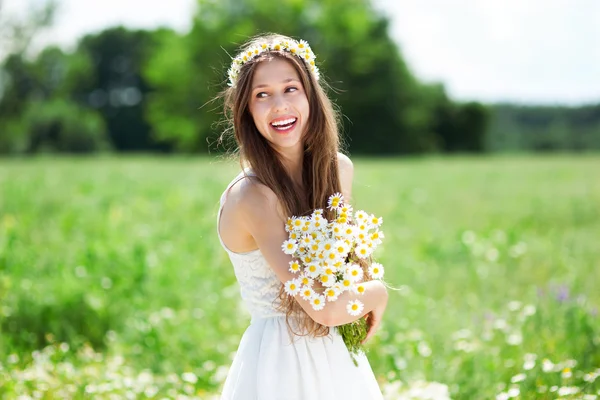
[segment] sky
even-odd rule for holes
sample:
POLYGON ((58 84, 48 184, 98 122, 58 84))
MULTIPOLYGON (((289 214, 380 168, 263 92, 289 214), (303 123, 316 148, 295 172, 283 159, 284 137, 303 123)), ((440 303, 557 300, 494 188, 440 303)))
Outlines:
MULTIPOLYGON (((503 102, 576 105, 600 102, 600 0, 373 0, 376 9, 390 19, 390 35, 395 40, 410 68, 417 77, 426 82, 442 82, 451 97, 460 100, 476 100, 490 103, 503 102)), ((152 28, 162 25, 170 26, 182 32, 189 29, 194 9, 195 0, 146 1, 142 0, 62 0, 60 10, 53 28, 46 32, 40 45, 58 43, 70 49, 84 33, 99 31, 113 25, 122 24, 135 28, 152 28)), ((4 15, 22 15, 30 6, 44 0, 0 0, 0 13, 4 15)))

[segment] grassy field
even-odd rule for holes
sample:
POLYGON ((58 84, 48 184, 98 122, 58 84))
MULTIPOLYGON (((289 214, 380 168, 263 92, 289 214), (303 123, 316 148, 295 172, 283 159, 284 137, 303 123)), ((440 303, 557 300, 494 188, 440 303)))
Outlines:
MULTIPOLYGON (((233 271, 214 231, 219 194, 237 171, 234 164, 206 159, 132 157, 121 159, 60 159, 0 160, 0 398, 12 399, 23 393, 34 398, 211 398, 218 392, 249 317, 240 302, 233 271)), ((355 159, 354 206, 384 217, 385 240, 375 255, 386 268, 387 281, 400 290, 392 291, 383 327, 368 349, 372 366, 388 399, 509 399, 600 398, 600 269, 600 156, 389 159, 355 159)))

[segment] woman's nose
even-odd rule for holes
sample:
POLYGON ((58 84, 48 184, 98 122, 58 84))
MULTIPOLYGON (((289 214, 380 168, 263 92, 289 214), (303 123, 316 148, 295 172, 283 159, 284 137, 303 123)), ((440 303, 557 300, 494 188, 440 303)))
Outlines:
POLYGON ((274 96, 274 102, 273 109, 274 107, 274 112, 279 112, 286 111, 289 109, 289 105, 286 99, 281 95, 276 95, 278 96, 274 96))

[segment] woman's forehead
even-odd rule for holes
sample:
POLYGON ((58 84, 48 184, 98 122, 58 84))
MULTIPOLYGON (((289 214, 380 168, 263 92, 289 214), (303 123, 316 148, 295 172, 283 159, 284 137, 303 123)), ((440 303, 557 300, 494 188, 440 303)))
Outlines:
POLYGON ((267 85, 271 85, 289 82, 289 81, 294 80, 300 81, 300 78, 294 66, 288 61, 277 57, 275 57, 259 62, 254 72, 252 86, 253 88, 267 85))

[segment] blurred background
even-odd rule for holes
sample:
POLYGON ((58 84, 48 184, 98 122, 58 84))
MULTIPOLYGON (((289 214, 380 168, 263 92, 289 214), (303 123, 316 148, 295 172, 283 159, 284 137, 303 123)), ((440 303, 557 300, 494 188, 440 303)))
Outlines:
POLYGON ((344 130, 351 154, 395 154, 441 152, 587 151, 600 149, 600 7, 595 0, 510 2, 429 0, 417 3, 405 1, 285 1, 276 5, 263 1, 207 1, 177 0, 155 6, 133 0, 86 4, 72 0, 3 0, 1 4, 0 152, 4 154, 29 154, 43 152, 179 152, 207 154, 219 133, 213 124, 221 118, 219 104, 209 103, 224 86, 225 73, 238 45, 259 32, 274 31, 306 39, 316 52, 323 71, 335 90, 331 95, 344 114, 344 130))
POLYGON ((322 73, 333 88, 328 93, 342 111, 344 143, 355 165, 353 205, 384 218, 385 241, 374 256, 386 267, 386 279, 394 288, 381 329, 369 346, 369 359, 386 399, 598 399, 600 395, 600 268, 600 3, 596 0, 418 0, 173 0, 162 2, 134 0, 0 0, 0 399, 166 399, 216 399, 242 335, 251 320, 242 304, 231 264, 215 235, 218 198, 240 167, 223 153, 233 145, 216 140, 224 129, 221 103, 212 100, 226 86, 226 72, 238 47, 253 35, 274 31, 309 41, 322 73))

